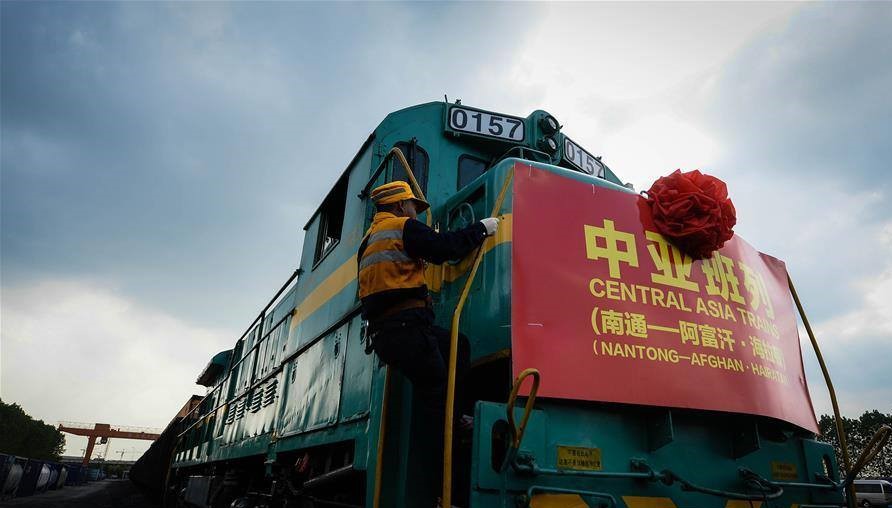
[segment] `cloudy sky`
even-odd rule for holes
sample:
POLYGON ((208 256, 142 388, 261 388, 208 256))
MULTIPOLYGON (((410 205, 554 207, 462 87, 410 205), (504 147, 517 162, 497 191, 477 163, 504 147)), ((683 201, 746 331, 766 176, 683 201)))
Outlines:
MULTIPOLYGON (((373 127, 391 110, 448 96, 473 106, 523 116, 540 107, 564 123, 566 132, 641 190, 676 168, 702 169, 726 180, 738 211, 738 233, 762 250, 786 261, 818 333, 845 413, 854 416, 866 409, 892 410, 892 130, 892 3, 780 3, 414 4, 3 2, 2 13, 0 237, 1 397, 42 419, 163 427, 191 393, 201 393, 193 381, 213 353, 230 347, 272 293, 297 265, 303 224, 373 127)), ((829 413, 829 404, 810 349, 804 351, 816 411, 829 413)), ((142 442, 112 442, 110 453, 132 452, 144 449, 142 442)), ((69 437, 69 453, 79 454, 83 441, 69 437)))

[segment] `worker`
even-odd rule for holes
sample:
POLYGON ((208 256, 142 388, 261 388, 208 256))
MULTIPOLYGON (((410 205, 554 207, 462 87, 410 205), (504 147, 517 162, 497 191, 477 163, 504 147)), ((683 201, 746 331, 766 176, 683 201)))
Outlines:
MULTIPOLYGON (((424 419, 440 430, 433 435, 442 439, 442 426, 444 421, 448 363, 451 342, 449 330, 434 325, 434 314, 424 276, 425 261, 436 264, 464 258, 497 230, 500 219, 490 217, 453 232, 437 232, 415 218, 430 207, 428 203, 416 197, 405 181, 395 181, 375 188, 370 196, 377 209, 371 225, 358 250, 359 291, 364 319, 368 320, 368 332, 372 348, 383 362, 405 375, 413 384, 416 402, 424 414, 424 419)), ((456 417, 461 414, 463 392, 461 385, 469 364, 470 348, 468 338, 460 333, 458 343, 456 377, 456 417)))

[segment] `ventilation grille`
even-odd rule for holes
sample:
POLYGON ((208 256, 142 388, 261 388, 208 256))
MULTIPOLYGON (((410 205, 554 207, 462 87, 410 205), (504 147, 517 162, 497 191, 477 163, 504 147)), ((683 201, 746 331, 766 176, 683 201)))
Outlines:
POLYGON ((276 398, 278 381, 277 379, 272 379, 266 386, 263 393, 263 398, 262 405, 265 407, 269 405, 274 403, 276 398))
POLYGON ((255 413, 259 411, 262 407, 263 393, 263 389, 258 388, 251 392, 250 396, 249 403, 250 412, 255 413))

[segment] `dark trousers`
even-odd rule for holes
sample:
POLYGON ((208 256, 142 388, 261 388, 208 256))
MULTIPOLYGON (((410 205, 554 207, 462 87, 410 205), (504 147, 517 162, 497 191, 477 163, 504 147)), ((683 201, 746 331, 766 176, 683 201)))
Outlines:
MULTIPOLYGON (((450 341, 450 332, 433 324, 433 313, 428 309, 411 309, 397 313, 391 317, 371 322, 369 328, 375 352, 384 363, 400 372, 412 382, 414 390, 414 402, 423 414, 426 427, 424 434, 430 436, 430 446, 432 453, 432 471, 430 477, 432 487, 442 484, 442 460, 443 434, 450 341)), ((454 417, 455 421, 467 410, 464 394, 464 381, 469 367, 470 349, 468 338, 459 333, 457 354, 454 417)), ((467 494, 455 492, 456 500, 464 498, 467 494)), ((462 481, 453 481, 456 486, 466 483, 462 481)))

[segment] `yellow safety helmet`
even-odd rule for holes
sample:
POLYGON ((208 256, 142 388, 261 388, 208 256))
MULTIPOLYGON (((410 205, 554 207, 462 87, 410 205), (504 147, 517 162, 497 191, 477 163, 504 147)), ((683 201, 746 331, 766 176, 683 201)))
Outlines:
POLYGON ((412 191, 408 183, 404 181, 394 181, 389 183, 382 185, 372 190, 370 195, 373 202, 377 205, 382 205, 396 203, 405 200, 413 200, 416 204, 418 213, 425 211, 430 207, 429 203, 416 197, 412 191))

